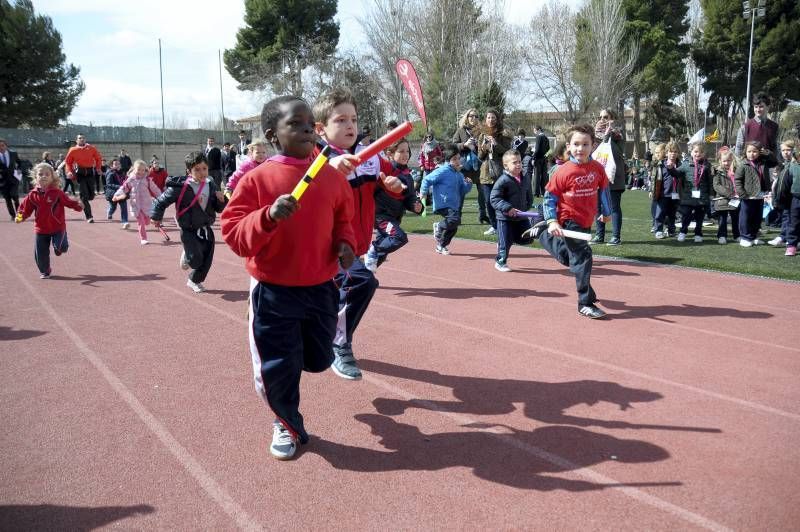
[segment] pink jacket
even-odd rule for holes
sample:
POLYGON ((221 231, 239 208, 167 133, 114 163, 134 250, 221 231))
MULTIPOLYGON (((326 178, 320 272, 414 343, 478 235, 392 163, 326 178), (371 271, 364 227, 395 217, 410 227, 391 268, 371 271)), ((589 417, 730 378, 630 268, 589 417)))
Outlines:
POLYGON ((161 195, 161 191, 151 178, 147 177, 139 178, 135 176, 129 176, 122 185, 121 189, 130 194, 130 198, 131 208, 137 217, 140 212, 148 218, 150 215, 153 199, 161 195))
POLYGON ((226 185, 225 192, 228 193, 233 193, 238 182, 245 173, 257 167, 261 164, 252 159, 248 158, 241 164, 228 180, 226 185))

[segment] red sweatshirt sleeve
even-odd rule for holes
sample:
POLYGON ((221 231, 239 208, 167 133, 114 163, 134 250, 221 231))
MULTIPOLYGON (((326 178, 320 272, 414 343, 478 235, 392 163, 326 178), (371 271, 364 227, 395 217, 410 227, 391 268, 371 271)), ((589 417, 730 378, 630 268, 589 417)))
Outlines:
POLYGON ((59 190, 60 194, 61 200, 65 206, 77 211, 82 211, 83 207, 81 203, 74 199, 70 198, 67 194, 62 191, 64 190, 59 190))

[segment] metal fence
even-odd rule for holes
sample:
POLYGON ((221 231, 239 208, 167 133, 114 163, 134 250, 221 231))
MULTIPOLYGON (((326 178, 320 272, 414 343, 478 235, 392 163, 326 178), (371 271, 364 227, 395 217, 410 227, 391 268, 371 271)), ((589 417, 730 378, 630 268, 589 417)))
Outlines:
MULTIPOLYGON (((0 128, 0 138, 4 138, 10 146, 19 147, 50 147, 59 146, 68 147, 72 144, 79 133, 85 135, 88 141, 93 144, 103 143, 126 144, 162 143, 162 130, 158 128, 151 128, 140 126, 128 127, 79 125, 69 124, 56 129, 18 129, 0 128)), ((223 135, 222 130, 192 129, 165 129, 166 143, 191 144, 204 145, 208 137, 214 137, 218 144, 222 145, 223 135)), ((224 140, 233 143, 238 142, 238 130, 224 131, 224 140)))

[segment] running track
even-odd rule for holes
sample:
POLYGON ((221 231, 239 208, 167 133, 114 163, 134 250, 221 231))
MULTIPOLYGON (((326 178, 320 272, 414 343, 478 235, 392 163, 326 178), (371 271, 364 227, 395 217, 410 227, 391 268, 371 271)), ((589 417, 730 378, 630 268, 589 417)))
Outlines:
POLYGON ((514 248, 510 264, 516 272, 501 275, 492 268, 492 244, 455 240, 450 257, 435 255, 430 237, 415 236, 378 271, 381 286, 361 326, 355 347, 366 377, 360 382, 343 381, 329 372, 304 376, 302 408, 312 440, 292 462, 282 463, 268 457, 271 417, 253 389, 246 333, 247 280, 240 261, 220 242, 205 294, 192 294, 178 265, 178 232, 168 246, 152 231, 152 245, 140 248, 136 233, 102 221, 90 226, 69 212, 70 252, 54 261, 54 278, 40 281, 32 258, 33 226, 0 222, 0 278, 5 302, 0 323, 1 380, 0 529, 318 529, 761 530, 797 530, 800 519, 800 393, 799 284, 599 259, 592 281, 611 320, 589 321, 576 313, 574 282, 568 272, 539 250, 514 248))

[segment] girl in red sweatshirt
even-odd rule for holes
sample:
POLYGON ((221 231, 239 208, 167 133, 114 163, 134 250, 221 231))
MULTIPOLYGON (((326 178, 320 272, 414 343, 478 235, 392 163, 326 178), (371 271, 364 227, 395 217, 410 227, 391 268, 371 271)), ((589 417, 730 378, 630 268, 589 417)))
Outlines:
POLYGON ((79 212, 83 210, 81 204, 67 196, 60 188, 60 182, 52 167, 46 163, 38 163, 31 171, 31 178, 34 188, 22 201, 15 220, 18 224, 35 213, 35 250, 34 257, 42 279, 50 278, 51 273, 49 249, 51 243, 56 257, 68 251, 68 241, 66 229, 64 206, 79 212))

